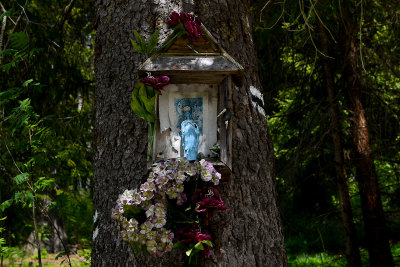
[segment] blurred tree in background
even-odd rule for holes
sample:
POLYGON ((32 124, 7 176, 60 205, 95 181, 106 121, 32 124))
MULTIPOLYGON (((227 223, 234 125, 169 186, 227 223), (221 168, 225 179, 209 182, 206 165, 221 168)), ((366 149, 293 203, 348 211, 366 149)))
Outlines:
POLYGON ((55 1, 51 0, 31 1, 10 0, 5 2, 1 1, 0 71, 0 155, 0 209, 0 216, 8 218, 2 222, 6 232, 2 233, 11 246, 20 246, 39 238, 47 250, 68 250, 68 244, 77 244, 88 247, 91 241, 92 215, 91 185, 92 181, 92 151, 91 147, 93 116, 93 71, 94 13, 91 1, 55 1), (37 238, 28 238, 34 231, 37 238))
MULTIPOLYGON (((399 238, 399 205, 392 201, 399 198, 399 143, 399 67, 400 51, 398 47, 399 37, 399 16, 400 6, 397 1, 344 1, 340 2, 322 1, 259 1, 255 8, 256 18, 255 29, 261 69, 264 78, 265 100, 274 140, 277 164, 278 187, 285 224, 288 254, 315 251, 344 251, 344 243, 337 225, 341 224, 343 202, 334 185, 339 183, 337 165, 341 164, 349 195, 357 231, 354 242, 369 248, 371 266, 392 266, 388 240, 395 243, 399 238), (335 135, 341 142, 341 152, 336 153, 335 135), (330 86, 333 93, 330 98, 327 90, 330 86), (336 112, 336 119, 331 116, 336 112)), ((350 266, 360 266, 356 263, 350 266)))

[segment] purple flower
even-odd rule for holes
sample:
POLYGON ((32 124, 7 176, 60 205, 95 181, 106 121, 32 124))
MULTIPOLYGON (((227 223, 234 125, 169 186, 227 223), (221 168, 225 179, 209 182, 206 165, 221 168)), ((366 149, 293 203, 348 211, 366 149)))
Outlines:
POLYGON ((155 187, 154 183, 150 182, 146 182, 144 183, 140 186, 140 190, 143 191, 155 191, 156 188, 155 187))
POLYGON ((152 76, 140 79, 139 78, 139 82, 143 83, 148 86, 150 86, 160 91, 161 90, 170 83, 170 78, 167 76, 159 75, 161 76, 152 76))
POLYGON ((146 221, 146 222, 140 225, 140 230, 141 228, 140 232, 141 234, 145 234, 149 232, 150 232, 153 226, 151 222, 150 221, 146 221))
POLYGON ((155 217, 154 219, 153 217, 152 224, 153 224, 155 228, 159 228, 163 227, 166 223, 166 219, 163 217, 155 217))
POLYGON ((157 245, 156 241, 152 240, 147 240, 146 243, 147 251, 151 254, 156 254, 157 250, 156 245, 157 245))

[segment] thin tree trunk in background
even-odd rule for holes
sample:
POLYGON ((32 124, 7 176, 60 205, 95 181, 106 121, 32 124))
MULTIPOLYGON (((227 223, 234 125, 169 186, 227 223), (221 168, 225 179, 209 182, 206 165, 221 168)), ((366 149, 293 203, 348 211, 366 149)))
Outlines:
MULTIPOLYGON (((38 229, 36 212, 36 208, 35 204, 37 200, 35 199, 34 200, 32 203, 32 214, 34 225, 34 232, 36 247, 37 247, 38 265, 40 267, 42 267, 41 256, 41 248, 39 236, 38 229)), ((35 197, 36 199, 36 195, 34 195, 34 199, 35 197)))
MULTIPOLYGON (((345 250, 348 266, 353 267, 361 267, 361 260, 353 217, 345 167, 343 153, 341 134, 341 130, 337 100, 335 100, 335 89, 332 69, 330 64, 333 61, 326 57, 323 57, 323 65, 326 82, 326 86, 328 95, 329 108, 329 112, 331 120, 331 134, 333 139, 335 168, 336 172, 336 181, 338 188, 340 203, 341 213, 344 230, 345 250)), ((322 51, 325 55, 330 55, 329 50, 328 39, 323 27, 320 23, 319 25, 322 51)))
POLYGON ((390 249, 385 223, 384 215, 375 166, 371 154, 370 140, 367 125, 367 120, 365 116, 365 111, 362 102, 362 90, 361 73, 357 63, 357 42, 356 40, 359 27, 357 22, 353 21, 355 15, 350 12, 347 2, 344 2, 343 14, 344 24, 342 41, 344 48, 344 73, 345 89, 348 97, 354 155, 353 161, 355 162, 356 170, 356 177, 358 184, 360 195, 369 255, 370 267, 393 266, 393 260, 390 249))
POLYGON ((194 12, 221 44, 223 48, 245 68, 244 81, 242 86, 233 88, 233 115, 231 119, 233 125, 232 158, 233 168, 230 181, 223 182, 218 186, 228 210, 216 216, 210 227, 215 241, 214 253, 210 259, 200 262, 200 266, 227 266, 231 267, 254 266, 286 266, 287 262, 283 239, 283 232, 276 201, 273 146, 268 132, 267 121, 262 109, 251 100, 254 94, 259 97, 261 87, 257 73, 256 58, 252 40, 249 1, 237 0, 222 1, 214 0, 190 1, 171 1, 97 0, 95 6, 98 18, 95 52, 96 91, 95 96, 96 104, 95 108, 96 114, 94 145, 94 225, 92 259, 92 266, 185 266, 186 257, 183 251, 176 251, 161 258, 134 256, 128 244, 123 241, 115 223, 111 218, 111 210, 118 196, 126 189, 135 189, 146 177, 146 165, 147 127, 145 122, 134 115, 129 106, 133 82, 138 67, 146 58, 135 53, 129 41, 133 29, 148 36, 160 27, 162 39, 166 37, 166 20, 172 11, 194 12))

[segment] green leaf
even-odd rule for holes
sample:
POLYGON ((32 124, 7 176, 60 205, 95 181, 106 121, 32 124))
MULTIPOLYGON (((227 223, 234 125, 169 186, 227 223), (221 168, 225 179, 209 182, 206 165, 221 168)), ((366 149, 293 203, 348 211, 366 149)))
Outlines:
POLYGON ((32 192, 28 192, 27 195, 27 196, 29 203, 32 203, 34 200, 34 196, 32 192))
POLYGON ((41 177, 34 183, 36 184, 34 184, 36 188, 40 190, 44 190, 45 189, 55 181, 54 179, 48 179, 45 177, 41 177))
POLYGON ((194 249, 190 249, 186 251, 186 255, 189 256, 190 256, 193 250, 194 249))
POLYGON ((25 196, 23 192, 20 192, 18 191, 14 193, 14 201, 17 202, 24 202, 25 196))
POLYGON ((11 14, 11 10, 8 10, 6 11, 0 15, 0 21, 3 20, 4 15, 5 16, 9 16, 11 14))
POLYGON ((202 242, 201 241, 197 243, 196 243, 194 247, 196 248, 194 249, 200 250, 204 250, 204 247, 202 242))
POLYGON ((139 43, 141 46, 141 40, 142 40, 140 35, 139 34, 136 30, 133 30, 134 34, 134 35, 136 39, 139 43))
POLYGON ((22 85, 23 87, 27 87, 32 81, 33 83, 33 79, 28 79, 30 80, 26 80, 22 85))
POLYGON ((146 109, 151 116, 152 117, 152 121, 150 122, 154 122, 155 120, 155 96, 151 97, 153 98, 147 99, 144 101, 143 102, 146 108, 146 109))
POLYGON ((142 88, 142 85, 144 88, 144 84, 140 85, 140 83, 136 83, 135 87, 132 92, 131 107, 135 114, 139 116, 141 118, 147 121, 148 121, 148 116, 146 110, 144 106, 141 102, 138 95, 138 88, 142 88))
POLYGON ((179 241, 173 244, 173 249, 177 249, 185 247, 185 244, 182 242, 179 241))
POLYGON ((28 35, 26 32, 16 32, 9 35, 11 46, 11 47, 20 51, 24 51, 28 49, 29 44, 29 40, 28 35))
POLYGON ((144 54, 144 53, 141 48, 141 46, 136 43, 133 39, 130 39, 133 47, 135 51, 139 53, 144 54))
POLYGON ((139 90, 139 98, 142 103, 143 103, 142 108, 144 104, 144 106, 146 113, 145 112, 146 121, 150 122, 154 122, 155 120, 155 97, 153 97, 149 99, 147 96, 147 94, 145 86, 141 86, 139 90))
POLYGON ((191 210, 191 205, 189 205, 185 210, 186 213, 188 211, 191 210))
POLYGON ((200 242, 205 244, 209 245, 207 246, 213 247, 213 243, 209 240, 204 240, 200 242))
POLYGON ((14 54, 19 51, 15 49, 6 49, 0 52, 0 56, 5 56, 14 54))
POLYGON ((154 87, 149 86, 145 86, 148 99, 149 98, 153 98, 151 97, 155 96, 155 91, 158 91, 152 88, 154 87))
POLYGON ((147 54, 151 54, 154 49, 158 43, 159 39, 158 40, 159 32, 158 30, 152 34, 149 40, 149 42, 147 48, 147 54))
POLYGON ((13 200, 12 199, 8 199, 10 200, 7 200, 2 203, 1 203, 0 207, 0 211, 4 212, 4 210, 8 208, 13 204, 13 200))
POLYGON ((146 54, 147 52, 147 48, 146 43, 143 37, 142 38, 136 30, 133 30, 134 34, 135 37, 137 41, 139 46, 140 46, 140 50, 141 52, 139 53, 146 54))
POLYGON ((22 173, 18 175, 13 178, 13 179, 17 184, 18 185, 26 181, 27 178, 29 174, 27 173, 22 173))

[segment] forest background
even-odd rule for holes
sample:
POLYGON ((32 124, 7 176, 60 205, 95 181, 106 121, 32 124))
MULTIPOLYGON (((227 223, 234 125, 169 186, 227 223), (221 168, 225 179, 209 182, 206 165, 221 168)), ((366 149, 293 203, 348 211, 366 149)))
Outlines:
MULTIPOLYGON (((363 266, 368 266, 368 242, 357 174, 359 152, 354 144, 356 118, 351 94, 348 89, 349 79, 355 75, 364 116, 363 127, 368 130, 370 153, 379 188, 388 239, 394 262, 400 264, 400 33, 400 3, 394 0, 358 1, 265 1, 252 1, 253 29, 263 87, 264 105, 274 143, 276 162, 276 182, 289 262, 291 266, 346 266, 346 244, 340 200, 338 172, 347 182, 356 246, 360 248, 363 266), (339 152, 335 138, 342 140, 339 152)), ((92 140, 94 111, 94 66, 96 19, 93 2, 80 0, 60 1, 51 0, 27 1, 0 1, 0 202, 0 250, 1 264, 28 258, 36 262, 48 253, 55 253, 67 263, 73 255, 78 255, 81 265, 88 264, 93 228, 92 177, 92 140), (43 255, 29 256, 38 246, 43 255)))

